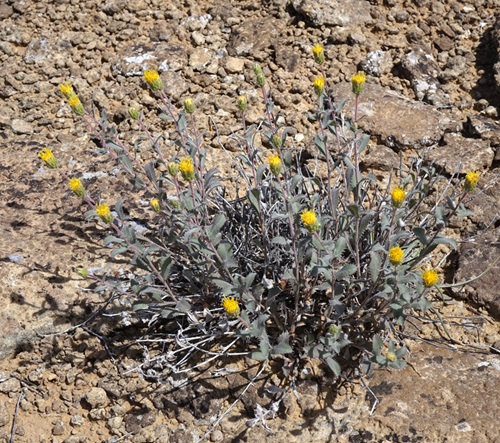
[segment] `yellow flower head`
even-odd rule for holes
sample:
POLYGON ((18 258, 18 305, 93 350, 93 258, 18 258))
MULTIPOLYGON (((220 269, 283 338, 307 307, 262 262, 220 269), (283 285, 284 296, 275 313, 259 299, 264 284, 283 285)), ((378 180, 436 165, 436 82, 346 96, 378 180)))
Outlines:
POLYGON ((388 361, 392 363, 397 361, 397 357, 395 353, 390 351, 388 353, 387 351, 386 357, 387 361, 388 361))
POLYGON ((48 148, 44 148, 38 153, 38 157, 44 161, 47 165, 48 167, 53 169, 58 167, 56 166, 58 166, 57 160, 50 149, 48 148))
POLYGON ((158 91, 164 88, 163 87, 162 81, 159 74, 156 70, 150 69, 146 69, 144 73, 144 78, 146 82, 150 87, 152 91, 158 91))
POLYGON ((58 88, 59 90, 66 98, 67 99, 73 95, 75 94, 72 86, 69 82, 65 82, 65 83, 60 84, 58 88))
POLYGON ((187 156, 182 158, 180 162, 178 167, 183 179, 188 182, 190 182, 194 180, 195 176, 193 160, 190 156, 187 156))
POLYGON ((325 80, 325 79, 322 74, 314 79, 313 85, 315 93, 319 96, 324 92, 325 80))
POLYGON ((282 167, 282 163, 280 158, 278 154, 276 153, 271 153, 268 159, 271 172, 276 176, 277 176, 281 173, 282 167))
POLYGON ((401 264, 403 260, 404 256, 404 251, 398 246, 394 246, 396 247, 392 247, 389 251, 389 259, 391 263, 395 266, 397 266, 401 264))
POLYGON ((79 197, 83 197, 85 194, 85 189, 80 179, 78 178, 71 178, 69 181, 69 185, 72 191, 79 197))
POLYGON ((222 301, 222 305, 225 310, 226 314, 230 317, 238 317, 240 314, 240 310, 239 306, 238 301, 233 298, 235 297, 223 297, 222 301))
POLYGON ((74 94, 69 97, 68 98, 68 103, 72 109, 77 115, 82 116, 85 112, 82 104, 79 98, 76 94, 74 94))
POLYGON ((315 44, 312 49, 313 55, 315 62, 321 65, 324 63, 325 59, 324 50, 323 46, 319 44, 315 44))
POLYGON ((429 288, 433 286, 438 282, 439 276, 439 275, 436 270, 432 269, 431 269, 424 271, 422 274, 422 279, 425 287, 429 288))
POLYGON ((238 109, 242 110, 240 111, 245 111, 247 107, 248 103, 248 101, 246 97, 242 95, 238 97, 237 102, 238 109))
POLYGON ((151 205, 152 209, 156 212, 160 212, 161 208, 160 203, 158 198, 153 198, 151 201, 151 205))
POLYGON ((191 98, 187 98, 184 102, 184 108, 186 113, 191 114, 195 111, 195 105, 192 99, 191 98))
POLYGON ((103 221, 106 223, 110 223, 113 221, 113 217, 110 211, 109 207, 106 203, 102 203, 97 206, 96 211, 97 214, 101 219, 103 221))
POLYGON ((471 192, 475 190, 477 183, 479 179, 479 173, 472 171, 468 173, 467 173, 465 178, 464 187, 466 192, 471 192))
POLYGON ((318 224, 316 213, 312 210, 304 210, 301 214, 301 220, 305 228, 310 232, 315 232, 319 230, 319 222, 318 224))
POLYGON ((403 204, 406 196, 406 192, 402 188, 398 186, 398 187, 394 188, 391 194, 392 205, 396 208, 400 208, 403 204))
POLYGON ((352 90, 354 94, 358 95, 362 93, 365 85, 366 79, 366 75, 363 71, 358 71, 356 74, 351 77, 351 80, 352 90))

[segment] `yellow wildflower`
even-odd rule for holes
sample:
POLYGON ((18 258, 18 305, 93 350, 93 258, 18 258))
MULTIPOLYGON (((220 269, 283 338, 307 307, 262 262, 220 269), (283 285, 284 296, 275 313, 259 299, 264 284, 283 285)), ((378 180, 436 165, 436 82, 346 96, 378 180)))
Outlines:
POLYGON ((315 78, 313 84, 315 93, 319 96, 324 92, 325 80, 325 78, 321 75, 315 78))
POLYGON ((161 208, 160 203, 158 199, 159 198, 154 198, 150 201, 152 209, 156 212, 160 212, 161 208))
POLYGON ((325 59, 324 51, 323 46, 319 44, 315 44, 312 49, 313 55, 315 62, 321 65, 324 63, 325 59))
POLYGON ((240 95, 237 100, 237 105, 239 110, 240 109, 241 111, 245 111, 247 107, 248 103, 248 101, 246 97, 242 95, 240 95))
POLYGON ((163 87, 162 81, 159 74, 156 70, 150 69, 146 69, 144 73, 144 78, 146 82, 150 87, 152 91, 158 91, 164 88, 163 87))
POLYGON ((97 214, 101 219, 103 221, 106 223, 110 223, 113 221, 113 217, 110 211, 110 210, 109 206, 105 203, 101 203, 101 204, 97 206, 96 211, 97 214))
POLYGON ((225 310, 226 314, 230 317, 238 317, 240 314, 240 310, 238 302, 234 297, 223 297, 222 301, 222 305, 225 310))
POLYGON ((358 71, 356 74, 351 77, 351 80, 352 90, 354 94, 359 95, 362 93, 365 85, 366 79, 366 75, 363 71, 358 71))
POLYGON ((69 82, 65 82, 61 84, 60 84, 58 88, 59 90, 66 98, 67 99, 73 95, 75 94, 72 86, 69 82))
POLYGON ((395 353, 390 351, 388 353, 387 351, 386 357, 387 361, 392 363, 397 361, 397 357, 395 353))
POLYGON ((282 167, 282 163, 280 158, 278 154, 274 153, 270 154, 270 155, 268 159, 271 172, 276 176, 277 176, 281 173, 282 167))
POLYGON ((79 116, 85 115, 84 114, 84 109, 82 104, 79 98, 76 94, 74 94, 68 98, 68 103, 74 112, 79 116))
POLYGON ((401 264, 403 260, 404 256, 404 251, 398 246, 394 246, 396 247, 392 247, 389 251, 389 259, 391 263, 395 266, 397 266, 401 264))
POLYGON ((315 232, 319 230, 319 222, 318 224, 316 213, 312 210, 304 210, 301 214, 301 220, 305 228, 310 232, 315 232))
POLYGON ((475 190, 477 183, 479 179, 479 173, 472 171, 468 173, 467 173, 465 178, 464 187, 466 192, 471 192, 475 190))
POLYGON ((195 105, 192 99, 190 98, 188 98, 184 100, 184 108, 186 112, 186 113, 190 114, 194 113, 195 109, 195 105))
POLYGON ((83 197, 85 194, 85 189, 80 179, 78 178, 71 178, 69 181, 69 186, 74 193, 79 197, 83 197))
POLYGON ((185 181, 189 182, 193 181, 195 176, 193 160, 190 156, 187 156, 182 158, 179 164, 179 170, 181 173, 182 177, 185 181))
POLYGON ((58 165, 57 160, 50 149, 48 148, 44 148, 38 153, 38 157, 44 161, 50 169, 51 168, 57 168, 58 165))
POLYGON ((392 204, 395 208, 400 208, 403 204, 406 196, 406 192, 402 188, 398 186, 398 187, 394 188, 391 194, 392 204))
POLYGON ((424 271, 422 274, 422 279, 425 287, 429 287, 428 288, 433 286, 438 282, 439 276, 436 270, 432 269, 431 269, 424 271))

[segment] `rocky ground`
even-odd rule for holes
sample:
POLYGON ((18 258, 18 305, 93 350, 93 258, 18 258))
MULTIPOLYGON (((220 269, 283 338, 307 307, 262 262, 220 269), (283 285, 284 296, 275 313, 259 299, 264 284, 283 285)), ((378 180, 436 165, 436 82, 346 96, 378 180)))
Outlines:
POLYGON ((0 442, 196 442, 206 433, 209 441, 330 442, 498 442, 500 359, 490 348, 500 348, 500 305, 499 282, 500 188, 498 181, 500 154, 500 8, 496 0, 445 1, 411 0, 283 0, 225 2, 214 0, 196 2, 173 0, 94 0, 14 1, 0 2, 0 134, 1 140, 0 270, 3 281, 0 291, 0 442), (380 371, 364 384, 333 386, 318 367, 312 366, 300 377, 295 396, 291 391, 280 404, 276 417, 252 428, 247 425, 258 407, 269 408, 273 399, 262 390, 265 380, 261 376, 217 427, 211 426, 239 395, 258 370, 251 361, 231 362, 229 372, 205 371, 195 382, 176 390, 177 379, 158 384, 142 380, 134 369, 143 356, 136 350, 119 354, 112 335, 104 337, 90 325, 66 331, 88 317, 99 301, 75 272, 78 266, 95 267, 108 265, 108 251, 102 247, 103 232, 84 219, 84 211, 67 190, 67 175, 83 175, 89 188, 111 200, 128 196, 112 162, 100 154, 57 90, 57 84, 70 79, 85 105, 105 109, 125 140, 132 139, 135 127, 127 117, 128 106, 135 106, 154 120, 156 103, 140 77, 145 67, 158 68, 174 103, 193 96, 200 125, 214 135, 209 115, 221 137, 207 136, 210 158, 229 183, 234 175, 220 146, 237 127, 235 98, 241 93, 250 96, 250 122, 262 112, 251 69, 255 62, 262 64, 278 110, 284 113, 296 145, 308 151, 314 129, 303 113, 315 104, 311 83, 317 73, 310 48, 319 41, 327 53, 327 74, 340 99, 349 97, 348 78, 360 68, 369 74, 362 100, 360 126, 372 136, 362 167, 382 178, 399 162, 399 151, 408 156, 415 149, 427 149, 429 160, 449 173, 479 170, 481 193, 467 205, 475 214, 453 228, 463 241, 451 267, 450 279, 467 280, 492 265, 489 275, 453 293, 451 301, 439 304, 453 341, 431 323, 419 324, 421 341, 410 332, 411 365, 402 371, 380 371), (45 146, 52 148, 62 166, 56 171, 45 168, 36 155, 45 146))

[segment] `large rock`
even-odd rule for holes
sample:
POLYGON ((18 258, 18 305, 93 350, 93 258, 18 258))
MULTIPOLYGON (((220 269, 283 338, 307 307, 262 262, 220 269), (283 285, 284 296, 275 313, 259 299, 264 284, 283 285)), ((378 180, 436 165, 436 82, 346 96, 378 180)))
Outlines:
POLYGON ((430 160, 449 174, 453 174, 454 172, 465 173, 472 171, 481 171, 491 166, 495 155, 488 140, 466 138, 458 133, 444 134, 444 145, 436 147, 430 152, 428 156, 430 160))
POLYGON ((372 21, 370 13, 370 2, 363 0, 293 0, 292 5, 298 12, 304 15, 314 24, 318 26, 323 25, 341 27, 359 30, 363 26, 372 21))
MULTIPOLYGON (((433 107, 407 98, 393 91, 378 85, 367 83, 364 91, 360 97, 360 101, 358 115, 360 119, 358 123, 360 128, 367 132, 373 137, 378 139, 379 143, 396 149, 419 148, 436 144, 442 139, 444 133, 454 131, 461 125, 448 114, 437 110, 433 107)), ((354 101, 350 83, 341 83, 334 86, 334 94, 337 102, 347 97, 348 101, 344 109, 349 112, 353 107, 354 101)))
POLYGON ((239 25, 234 27, 227 49, 230 56, 250 55, 255 58, 259 59, 263 56, 262 52, 274 44, 279 36, 283 26, 282 22, 270 17, 260 19, 244 21, 239 25))
POLYGON ((474 241, 462 243, 460 248, 459 267, 455 278, 457 282, 466 282, 470 280, 474 280, 464 286, 453 288, 456 296, 464 299, 476 305, 486 307, 491 316, 500 321, 500 247, 500 228, 497 228, 476 237, 474 241), (478 279, 473 279, 481 274, 489 268, 490 268, 487 274, 478 279))

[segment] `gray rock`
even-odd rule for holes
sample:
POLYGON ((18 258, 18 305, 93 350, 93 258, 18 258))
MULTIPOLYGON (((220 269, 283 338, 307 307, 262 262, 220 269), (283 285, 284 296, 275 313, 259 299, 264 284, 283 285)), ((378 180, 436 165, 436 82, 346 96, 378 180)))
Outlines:
POLYGON ((32 134, 34 131, 32 124, 24 120, 20 119, 13 119, 11 123, 11 127, 12 131, 16 134, 32 134))
POLYGON ((481 171, 491 166, 494 158, 494 152, 490 146, 490 142, 486 140, 465 138, 459 133, 444 134, 444 145, 435 148, 429 153, 428 158, 438 166, 442 168, 449 174, 453 174, 454 172, 465 173, 472 171, 481 171))
POLYGON ((380 50, 376 50, 368 53, 365 57, 360 63, 360 67, 363 71, 369 75, 377 77, 387 74, 392 70, 393 64, 392 58, 389 52, 384 51, 380 50))
POLYGON ((85 399, 90 405, 94 409, 106 406, 109 402, 106 392, 103 388, 95 387, 85 394, 85 399))
MULTIPOLYGON (((433 107, 424 103, 411 100, 393 91, 375 84, 367 83, 363 93, 361 94, 358 114, 360 118, 359 127, 372 136, 378 138, 381 144, 397 149, 416 148, 432 145, 441 140, 443 134, 447 131, 456 130, 459 124, 444 112, 439 112, 433 107)), ((341 83, 334 86, 334 94, 337 101, 347 98, 345 110, 352 109, 354 101, 350 83, 341 83)))
POLYGON ((205 48, 196 48, 191 54, 189 58, 189 66, 193 68, 196 71, 203 71, 205 67, 209 65, 213 58, 213 53, 209 49, 205 48))
POLYGON ((234 56, 249 55, 261 57, 259 53, 268 48, 276 41, 283 26, 281 22, 270 17, 263 19, 245 21, 240 25, 234 27, 227 49, 230 56, 234 56))
POLYGON ((399 167, 400 160, 398 155, 391 149, 386 146, 382 145, 378 145, 374 146, 368 146, 367 150, 363 153, 361 157, 361 161, 362 165, 370 171, 374 170, 385 171, 389 171, 392 169, 400 168, 399 167))
POLYGON ((14 12, 13 8, 9 5, 6 4, 6 2, 2 2, 2 4, 0 4, 0 20, 3 20, 9 18, 14 12))
POLYGON ((470 136, 479 137, 484 140, 488 140, 493 148, 500 145, 500 124, 496 122, 489 118, 482 116, 478 115, 474 115, 468 117, 466 124, 465 123, 464 128, 470 136))
POLYGON ((292 5, 298 12, 304 15, 317 26, 335 26, 359 30, 362 26, 372 22, 370 11, 370 2, 363 0, 293 0, 292 5))
POLYGON ((453 288, 456 296, 474 304, 486 307, 492 317, 500 321, 500 290, 500 261, 497 260, 500 253, 500 227, 494 230, 488 231, 483 235, 479 235, 474 242, 463 242, 460 247, 459 264, 455 280, 457 282, 464 282, 470 280, 479 275, 491 266, 489 272, 481 278, 469 283, 464 287, 453 288))
POLYGON ((65 427, 63 422, 59 420, 56 420, 52 429, 52 435, 57 436, 63 435, 65 432, 65 427))
POLYGON ((4 426, 9 423, 11 419, 9 411, 6 409, 4 405, 0 405, 0 428, 4 426))
POLYGON ((241 58, 229 57, 228 56, 225 60, 225 64, 224 66, 227 72, 231 74, 232 73, 239 73, 243 71, 245 64, 245 60, 241 58))
POLYGON ((403 56, 401 62, 401 66, 405 75, 410 81, 413 90, 419 100, 425 100, 429 94, 435 94, 439 86, 439 83, 437 79, 440 73, 440 69, 429 50, 423 47, 419 46, 403 56))
POLYGON ((18 379, 12 377, 4 379, 4 377, 1 377, 0 380, 4 380, 0 382, 0 392, 8 394, 9 393, 14 393, 19 392, 21 388, 21 385, 18 379))

